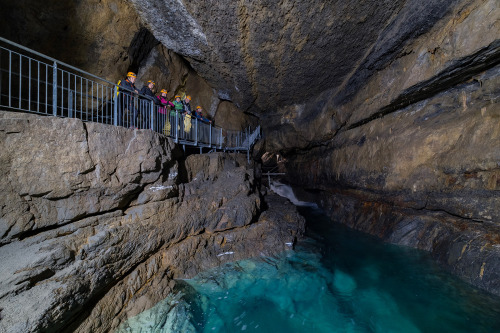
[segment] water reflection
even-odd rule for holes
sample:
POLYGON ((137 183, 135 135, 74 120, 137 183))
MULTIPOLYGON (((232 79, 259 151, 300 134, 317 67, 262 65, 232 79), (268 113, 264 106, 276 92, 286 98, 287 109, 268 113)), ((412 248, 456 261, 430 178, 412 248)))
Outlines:
POLYGON ((300 211, 306 217, 308 227, 307 238, 299 243, 295 251, 290 251, 278 257, 241 261, 201 273, 193 279, 181 281, 177 295, 163 301, 153 308, 132 319, 120 328, 120 332, 282 332, 500 332, 500 300, 465 284, 442 270, 423 252, 382 243, 376 239, 331 222, 317 209, 306 207, 300 211))

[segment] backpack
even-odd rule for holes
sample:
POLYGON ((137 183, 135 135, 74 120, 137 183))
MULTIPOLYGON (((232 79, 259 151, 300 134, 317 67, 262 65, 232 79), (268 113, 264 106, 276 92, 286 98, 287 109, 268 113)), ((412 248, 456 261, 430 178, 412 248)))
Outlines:
POLYGON ((121 83, 121 81, 120 79, 117 83, 116 88, 116 95, 118 98, 119 92, 119 87, 121 83))

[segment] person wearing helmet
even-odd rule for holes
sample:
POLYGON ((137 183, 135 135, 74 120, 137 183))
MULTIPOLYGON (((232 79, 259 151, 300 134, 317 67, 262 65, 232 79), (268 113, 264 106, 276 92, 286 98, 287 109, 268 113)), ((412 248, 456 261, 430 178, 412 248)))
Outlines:
MULTIPOLYGON (((170 111, 170 120, 173 122, 177 122, 179 125, 182 120, 182 114, 184 111, 183 103, 182 103, 180 95, 175 95, 175 99, 173 102, 174 107, 175 108, 170 111)), ((177 129, 180 131, 184 128, 177 125, 177 129)))
POLYGON ((174 105, 174 113, 177 112, 180 114, 182 114, 184 111, 184 105, 181 101, 181 96, 176 94, 175 99, 173 103, 174 105))
POLYGON ((150 98, 154 100, 158 105, 160 104, 154 93, 155 86, 155 82, 151 80, 149 80, 142 88, 140 91, 140 94, 150 98))
MULTIPOLYGON (((148 125, 149 121, 148 120, 149 117, 153 117, 153 123, 157 122, 155 118, 156 115, 151 108, 152 106, 150 101, 153 101, 156 105, 160 105, 159 101, 154 93, 155 85, 155 81, 149 80, 140 90, 141 97, 139 107, 139 115, 141 118, 141 122, 145 122, 141 125, 148 125)), ((140 126, 142 128, 146 128, 150 126, 140 126)))
POLYGON ((136 76, 135 72, 127 72, 127 78, 119 83, 118 106, 118 125, 121 126, 128 125, 132 127, 136 128, 137 124, 138 112, 136 106, 135 108, 134 94, 138 94, 138 91, 135 86, 136 76), (130 118, 126 116, 126 109, 130 113, 132 113, 132 118, 130 120, 130 124, 126 124, 126 119, 130 118))
POLYGON ((159 104, 163 106, 162 108, 159 108, 159 112, 163 114, 167 114, 167 112, 166 111, 168 106, 169 106, 174 109, 175 105, 167 99, 167 93, 168 93, 166 89, 162 89, 159 96, 157 96, 157 101, 158 99, 159 104))
POLYGON ((204 123, 210 124, 211 122, 212 124, 211 120, 208 119, 203 116, 202 106, 198 106, 197 105, 195 113, 195 117, 204 123))
POLYGON ((155 131, 160 132, 163 125, 163 134, 170 135, 170 131, 171 127, 167 114, 168 108, 174 108, 174 104, 167 99, 167 93, 168 93, 166 89, 162 89, 159 96, 156 97, 161 106, 158 109, 158 119, 155 123, 155 131))
POLYGON ((191 99, 191 96, 187 95, 182 103, 183 103, 184 109, 184 113, 187 114, 191 115, 192 112, 190 103, 191 99))
POLYGON ((197 106, 195 111, 194 114, 198 121, 199 121, 203 124, 198 124, 198 129, 200 137, 199 139, 200 141, 205 143, 209 143, 209 136, 210 128, 207 124, 211 124, 211 121, 203 116, 202 106, 197 106))
POLYGON ((188 135, 189 136, 192 124, 191 120, 192 118, 191 114, 192 114, 191 106, 190 105, 191 98, 188 94, 188 97, 187 95, 182 103, 184 108, 183 117, 184 115, 184 131, 186 135, 186 139, 188 135))

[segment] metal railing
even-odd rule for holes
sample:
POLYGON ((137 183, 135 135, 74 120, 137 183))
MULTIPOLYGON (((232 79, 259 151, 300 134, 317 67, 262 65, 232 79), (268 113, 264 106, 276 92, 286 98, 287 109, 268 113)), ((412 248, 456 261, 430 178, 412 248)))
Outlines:
POLYGON ((8 111, 22 111, 51 116, 77 118, 87 122, 95 122, 138 129, 148 129, 174 138, 176 143, 187 145, 220 149, 249 151, 259 136, 260 127, 252 132, 248 129, 240 132, 228 131, 204 122, 192 115, 178 113, 158 103, 155 99, 135 93, 116 84, 0 37, 0 107, 8 111))

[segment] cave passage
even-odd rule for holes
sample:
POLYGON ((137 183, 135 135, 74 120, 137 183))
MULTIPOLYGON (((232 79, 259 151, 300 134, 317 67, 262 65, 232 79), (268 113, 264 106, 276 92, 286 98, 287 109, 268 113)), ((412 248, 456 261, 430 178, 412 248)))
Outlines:
POLYGON ((446 272, 435 263, 427 253, 413 249, 384 243, 374 237, 350 229, 339 223, 332 223, 319 209, 309 206, 300 208, 307 221, 308 229, 306 237, 297 244, 296 248, 276 258, 265 257, 236 262, 202 273, 190 280, 180 281, 178 294, 161 302, 151 309, 131 319, 120 328, 117 332, 288 332, 500 332, 500 299, 473 287, 446 272))

